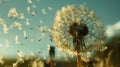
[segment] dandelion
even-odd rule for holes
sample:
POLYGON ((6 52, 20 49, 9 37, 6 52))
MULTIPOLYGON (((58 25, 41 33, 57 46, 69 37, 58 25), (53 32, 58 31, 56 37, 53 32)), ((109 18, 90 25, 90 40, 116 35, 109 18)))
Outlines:
POLYGON ((104 31, 102 23, 98 17, 96 17, 94 11, 87 8, 88 7, 82 6, 78 7, 72 6, 66 6, 68 7, 63 7, 62 9, 57 11, 55 18, 55 20, 50 32, 51 32, 51 38, 53 42, 57 45, 57 47, 65 52, 72 54, 77 54, 78 60, 78 67, 81 67, 82 63, 81 65, 81 54, 87 52, 96 51, 100 51, 102 47, 103 45, 104 47, 104 31))
POLYGON ((11 8, 8 13, 8 17, 13 18, 17 18, 18 17, 18 13, 16 9, 17 8, 11 8))

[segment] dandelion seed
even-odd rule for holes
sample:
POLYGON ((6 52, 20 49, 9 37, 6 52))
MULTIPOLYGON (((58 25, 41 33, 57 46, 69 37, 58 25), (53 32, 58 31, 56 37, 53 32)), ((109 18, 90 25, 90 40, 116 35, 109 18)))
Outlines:
POLYGON ((46 9, 42 9, 41 12, 44 16, 46 13, 46 9))
POLYGON ((9 46, 9 41, 7 40, 5 40, 5 47, 8 48, 9 46))
POLYGON ((27 0, 27 3, 32 4, 32 0, 27 0))
POLYGON ((24 55, 22 51, 18 51, 20 52, 17 52, 18 57, 21 57, 21 59, 24 55))
POLYGON ((32 57, 35 56, 35 55, 32 51, 30 54, 32 57))
POLYGON ((4 56, 0 56, 0 64, 4 64, 3 57, 4 56))
POLYGON ((4 47, 3 46, 3 44, 0 44, 0 48, 4 47))
POLYGON ((44 21, 40 19, 40 23, 41 25, 44 21))
POLYGON ((44 35, 47 29, 47 27, 45 26, 41 26, 39 29, 39 30, 42 34, 43 35, 44 35))
POLYGON ((26 20, 26 25, 28 25, 29 27, 30 23, 30 19, 28 17, 26 20))
POLYGON ((3 24, 3 31, 6 35, 7 34, 9 29, 8 28, 6 24, 3 24))
POLYGON ((13 18, 17 18, 18 16, 18 11, 17 13, 16 8, 11 8, 8 13, 8 17, 13 18))
POLYGON ((17 67, 17 63, 13 63, 13 67, 17 67))
POLYGON ((18 18, 22 19, 26 18, 24 17, 24 13, 20 13, 20 17, 18 18))
POLYGON ((30 7, 27 7, 26 11, 28 12, 26 13, 30 13, 30 7))
POLYGON ((32 67, 37 67, 37 63, 38 62, 34 61, 33 60, 32 67))
POLYGON ((23 31, 23 36, 26 37, 27 36, 26 31, 23 31))
POLYGON ((49 10, 51 11, 52 9, 53 8, 49 6, 48 9, 49 10))
POLYGON ((34 8, 38 7, 36 5, 32 5, 33 9, 34 8))
POLYGON ((19 38, 16 34, 15 39, 16 44, 17 44, 21 43, 19 42, 19 38))
POLYGON ((36 11, 32 11, 32 16, 36 16, 37 11, 36 13, 36 11))
POLYGON ((3 25, 4 21, 1 17, 0 20, 0 25, 3 25))
POLYGON ((14 24, 17 28, 18 27, 19 30, 22 30, 22 24, 19 22, 14 22, 14 24))

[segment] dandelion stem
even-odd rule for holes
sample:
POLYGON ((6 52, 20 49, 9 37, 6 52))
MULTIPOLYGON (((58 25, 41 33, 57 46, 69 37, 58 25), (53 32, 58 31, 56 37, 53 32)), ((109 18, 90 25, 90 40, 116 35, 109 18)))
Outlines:
POLYGON ((50 60, 50 67, 53 67, 53 62, 51 57, 50 60))
POLYGON ((79 52, 77 54, 77 61, 78 67, 82 67, 82 65, 81 56, 79 52))

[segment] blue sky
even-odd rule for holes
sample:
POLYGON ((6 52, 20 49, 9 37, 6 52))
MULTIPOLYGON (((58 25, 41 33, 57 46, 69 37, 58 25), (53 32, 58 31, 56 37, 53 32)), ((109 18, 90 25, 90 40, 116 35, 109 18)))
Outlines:
POLYGON ((17 52, 18 50, 23 52, 23 54, 29 53, 34 52, 32 53, 38 54, 42 56, 48 56, 48 51, 47 46, 49 45, 53 45, 54 47, 54 43, 50 41, 49 34, 49 32, 47 31, 44 36, 39 30, 39 28, 46 28, 48 29, 53 26, 52 25, 54 21, 54 18, 56 14, 56 11, 61 9, 63 7, 69 5, 74 5, 78 6, 82 5, 82 4, 87 6, 89 8, 94 9, 95 12, 97 16, 99 16, 101 20, 102 20, 105 27, 109 26, 110 25, 114 24, 119 21, 120 21, 120 13, 119 15, 120 10, 119 5, 120 7, 120 1, 118 0, 30 0, 31 1, 33 2, 28 2, 29 0, 4 0, 0 0, 0 20, 1 18, 4 22, 3 25, 6 24, 10 29, 10 26, 14 25, 15 22, 20 22, 18 23, 22 24, 22 28, 20 31, 20 29, 16 27, 12 27, 6 34, 3 32, 3 27, 4 26, 0 25, 0 55, 4 55, 17 56, 17 52), (9 10, 13 8, 16 8, 16 10, 18 13, 19 14, 24 14, 25 18, 22 19, 18 18, 10 18, 8 15, 9 10), (30 8, 30 13, 27 13, 26 9, 30 8), (26 22, 27 20, 30 21, 30 25, 28 24, 27 26, 26 22), (16 43, 15 38, 18 39, 19 43, 16 43), (26 35, 23 34, 24 30, 26 33, 26 35), (33 15, 31 14, 33 11, 33 15), (5 43, 9 42, 8 43, 8 44, 5 43), (41 40, 40 42, 38 41, 41 40), (42 53, 37 53, 40 52, 42 53), (35 12, 35 16, 34 14, 35 12))

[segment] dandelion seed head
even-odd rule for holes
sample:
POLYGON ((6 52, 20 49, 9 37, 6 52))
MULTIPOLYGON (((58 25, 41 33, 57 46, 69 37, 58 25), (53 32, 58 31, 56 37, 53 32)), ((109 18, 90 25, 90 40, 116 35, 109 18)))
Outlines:
POLYGON ((99 18, 97 18, 93 10, 90 9, 84 6, 77 7, 75 6, 65 6, 67 7, 62 7, 62 9, 57 11, 54 22, 53 26, 51 30, 51 37, 53 41, 57 46, 59 49, 65 51, 65 52, 73 54, 75 52, 73 44, 73 38, 74 38, 70 33, 69 31, 71 30, 70 27, 72 24, 76 24, 80 27, 84 26, 85 24, 87 28, 88 26, 88 34, 85 36, 83 38, 85 42, 86 49, 83 50, 83 52, 85 51, 100 50, 100 49, 104 42, 104 32, 102 23, 99 18), (102 40, 103 42, 100 41, 102 40))

